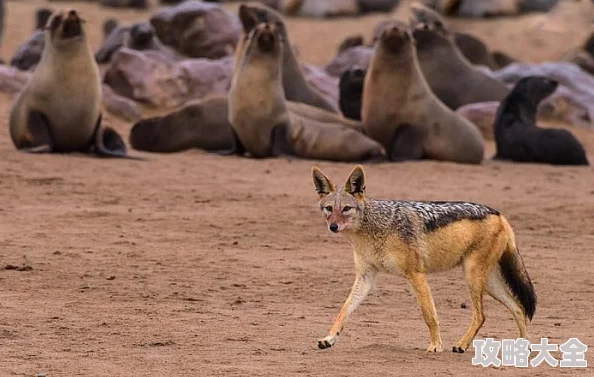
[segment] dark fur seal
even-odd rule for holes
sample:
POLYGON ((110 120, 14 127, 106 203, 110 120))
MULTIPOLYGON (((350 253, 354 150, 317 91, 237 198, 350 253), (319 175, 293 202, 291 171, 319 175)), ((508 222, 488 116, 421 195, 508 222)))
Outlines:
POLYGON ((583 146, 572 133, 564 129, 553 129, 541 128, 536 125, 536 119, 537 107, 542 100, 550 95, 556 90, 558 83, 543 76, 527 76, 518 81, 512 91, 501 103, 496 114, 495 127, 496 154, 494 159, 520 162, 543 163, 555 165, 589 165, 583 146))

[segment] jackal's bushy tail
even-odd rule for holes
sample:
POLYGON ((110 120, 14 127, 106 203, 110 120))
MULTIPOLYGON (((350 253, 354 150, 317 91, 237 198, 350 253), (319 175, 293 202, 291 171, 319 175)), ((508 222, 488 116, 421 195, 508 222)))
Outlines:
POLYGON ((507 285, 524 310, 526 317, 531 321, 536 310, 537 298, 531 280, 526 270, 521 256, 518 251, 516 246, 512 242, 500 257, 499 264, 501 273, 507 285))

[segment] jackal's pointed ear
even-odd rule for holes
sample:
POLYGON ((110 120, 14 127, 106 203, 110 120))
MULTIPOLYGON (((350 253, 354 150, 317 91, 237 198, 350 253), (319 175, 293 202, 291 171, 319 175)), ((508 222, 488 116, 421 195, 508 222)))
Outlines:
POLYGON ((315 188, 319 196, 323 197, 335 191, 335 186, 331 182, 327 176, 318 168, 315 165, 312 169, 312 175, 315 188))
POLYGON ((364 195, 365 189, 365 177, 363 168, 361 165, 357 165, 352 171, 346 181, 345 186, 345 190, 352 195, 364 195))
POLYGON ((246 34, 249 34, 252 29, 258 25, 258 18, 250 8, 246 4, 241 4, 238 11, 239 17, 243 27, 246 34))

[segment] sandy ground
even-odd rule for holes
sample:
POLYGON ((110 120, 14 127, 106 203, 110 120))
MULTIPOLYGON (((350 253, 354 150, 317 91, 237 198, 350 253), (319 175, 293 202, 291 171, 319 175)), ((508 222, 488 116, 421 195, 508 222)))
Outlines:
MULTIPOLYGON (((531 375, 535 376, 592 375, 592 371, 543 367, 521 370, 511 367, 482 369, 471 365, 472 349, 463 355, 449 353, 450 346, 465 332, 471 317, 469 298, 459 269, 429 277, 441 322, 445 353, 427 356, 428 333, 412 293, 402 276, 383 276, 347 326, 335 348, 323 351, 316 349, 316 338, 324 337, 350 289, 354 277, 352 252, 344 239, 327 231, 318 209, 309 170, 314 161, 256 160, 214 156, 197 151, 168 155, 149 155, 150 162, 102 160, 79 155, 32 156, 14 151, 7 132, 7 119, 12 97, 0 95, 0 376, 32 376, 41 372, 53 376, 282 376, 289 375, 382 376, 485 375, 500 376, 531 375), (30 266, 28 271, 3 270, 5 265, 30 266)), ((486 161, 481 167, 432 162, 367 165, 369 196, 427 200, 470 200, 484 203, 504 211, 516 230, 518 243, 540 299, 529 333, 533 343, 546 336, 553 343, 562 343, 572 336, 593 347, 594 343, 594 286, 592 248, 594 241, 594 175, 591 168, 565 168, 486 161)), ((549 59, 578 43, 585 29, 576 28, 551 36, 520 32, 537 17, 509 20, 456 23, 456 27, 475 30, 494 45, 528 61, 549 59)), ((331 59, 338 42, 346 35, 362 32, 368 35, 381 16, 331 21, 290 20, 290 29, 304 60, 321 65, 331 59), (323 30, 325 38, 313 37, 323 30)), ((2 57, 7 58, 30 33, 34 8, 46 3, 41 1, 8 1, 8 28, 3 40, 2 57)), ((518 334, 511 318, 501 305, 486 297, 486 322, 478 337, 512 338, 518 334)), ((90 40, 98 46, 101 21, 113 14, 126 21, 146 18, 147 12, 109 11, 92 4, 79 3, 91 25, 96 25, 90 40)), ((334 180, 344 180, 352 166, 347 164, 318 163, 334 180)), ((589 152, 589 158, 594 162, 594 133, 574 130, 589 152)), ((108 121, 127 137, 130 125, 108 116, 108 121)), ((585 354, 590 364, 594 364, 594 350, 585 354)))

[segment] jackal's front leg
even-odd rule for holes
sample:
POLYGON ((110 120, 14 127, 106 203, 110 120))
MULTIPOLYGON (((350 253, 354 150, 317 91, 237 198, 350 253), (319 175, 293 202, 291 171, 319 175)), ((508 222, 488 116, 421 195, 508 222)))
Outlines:
POLYGON ((405 275, 414 291, 424 319, 429 329, 431 341, 429 347, 427 348, 427 352, 442 352, 442 343, 439 330, 439 322, 431 293, 425 273, 410 273, 405 275))
POLYGON ((323 349, 328 348, 334 345, 348 318, 362 301, 365 299, 372 287, 375 279, 376 273, 375 271, 366 271, 363 273, 358 273, 349 295, 337 317, 329 333, 329 335, 322 339, 318 340, 318 348, 323 349))

